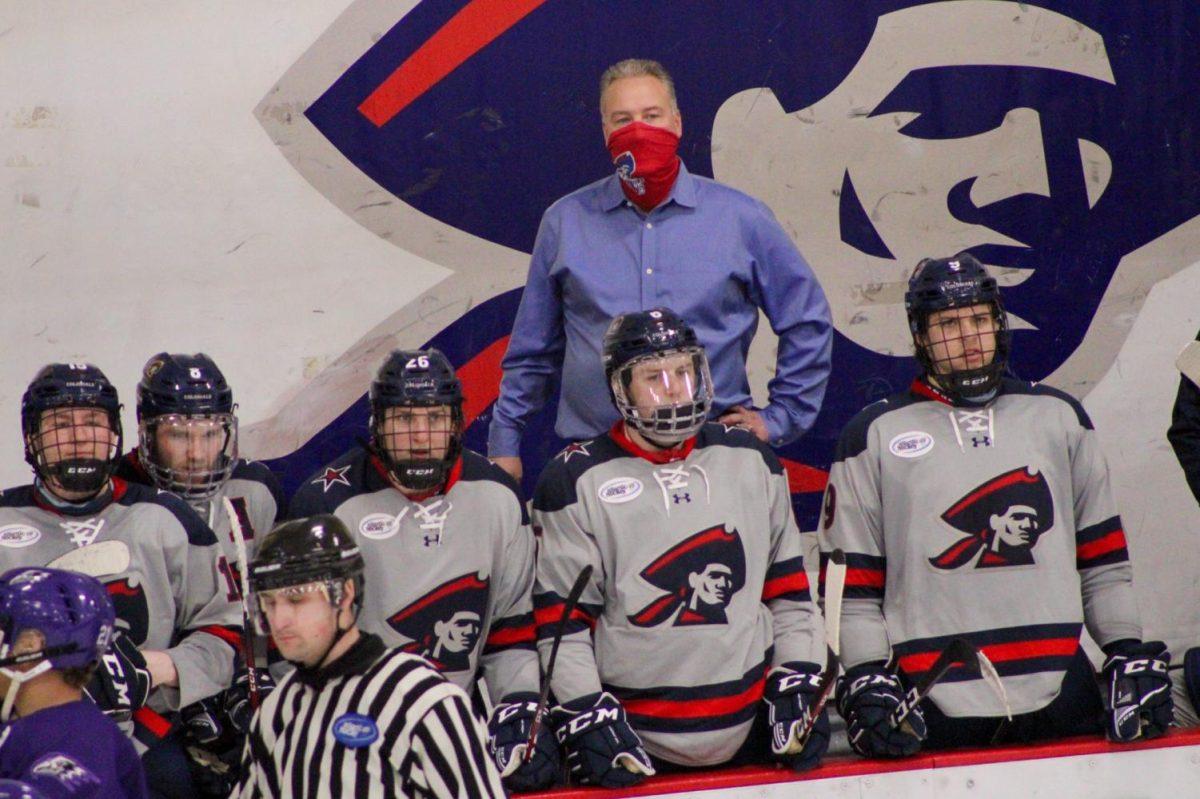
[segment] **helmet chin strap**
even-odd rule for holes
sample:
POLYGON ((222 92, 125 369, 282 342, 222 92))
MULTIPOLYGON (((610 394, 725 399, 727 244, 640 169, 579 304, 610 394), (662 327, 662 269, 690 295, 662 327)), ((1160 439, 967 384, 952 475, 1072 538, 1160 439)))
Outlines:
POLYGON ((0 723, 9 723, 13 707, 22 684, 50 670, 53 664, 48 660, 43 660, 28 671, 18 671, 8 667, 0 667, 0 673, 10 680, 9 685, 0 709, 0 723))

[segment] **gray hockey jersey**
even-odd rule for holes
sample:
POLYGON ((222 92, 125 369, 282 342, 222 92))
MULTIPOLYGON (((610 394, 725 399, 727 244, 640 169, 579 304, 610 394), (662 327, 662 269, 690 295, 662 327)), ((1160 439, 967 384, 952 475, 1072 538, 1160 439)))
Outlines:
MULTIPOLYGON (((848 570, 841 625, 842 658, 847 666, 893 658, 908 677, 918 680, 950 640, 964 636, 988 655, 1000 673, 1013 713, 1028 713, 1048 705, 1058 694, 1066 668, 1077 652, 1084 622, 1098 644, 1141 637, 1124 532, 1110 495, 1107 466, 1088 416, 1078 401, 1052 388, 1006 378, 993 399, 984 406, 956 406, 924 382, 864 409, 842 431, 827 487, 820 539, 823 554, 840 547, 846 554, 848 570)), ((953 717, 1003 716, 1003 706, 982 681, 956 667, 931 695, 941 712, 953 717)))
POLYGON ((635 447, 618 424, 609 434, 567 447, 548 464, 539 481, 533 505, 534 528, 541 530, 534 600, 539 643, 545 658, 566 597, 584 566, 593 566, 592 578, 565 630, 551 687, 560 703, 605 690, 618 697, 649 752, 671 762, 695 767, 726 762, 744 742, 760 706, 766 674, 773 665, 815 659, 818 636, 786 476, 774 453, 746 430, 709 423, 676 453, 647 453, 635 447))
MULTIPOLYGON (((219 692, 231 683, 235 650, 241 633, 241 614, 218 567, 219 548, 212 532, 188 505, 174 495, 113 477, 112 490, 87 503, 69 506, 52 505, 33 484, 12 488, 0 493, 0 571, 20 566, 43 566, 71 552, 100 545, 119 554, 97 576, 105 583, 116 608, 119 629, 144 649, 166 651, 178 671, 179 688, 159 687, 152 691, 147 706, 157 712, 171 711, 219 692)), ((153 729, 166 722, 140 719, 153 729)))
POLYGON ((514 480, 480 455, 466 449, 454 467, 442 492, 414 501, 389 484, 383 464, 365 449, 357 446, 302 485, 293 498, 288 513, 293 518, 331 512, 345 522, 361 547, 365 563, 365 601, 359 627, 380 636, 388 646, 424 656, 469 694, 481 669, 493 703, 513 693, 539 691, 531 599, 535 542, 514 480))
MULTIPOLYGON (((238 458, 230 477, 212 498, 191 505, 214 533, 221 546, 224 562, 232 572, 235 588, 240 596, 240 573, 237 553, 230 520, 222 502, 223 498, 229 498, 238 515, 245 538, 247 559, 252 559, 256 552, 258 540, 272 529, 284 507, 283 495, 278 479, 265 464, 238 458)), ((135 448, 123 457, 117 476, 131 482, 154 487, 153 481, 142 467, 135 448)))

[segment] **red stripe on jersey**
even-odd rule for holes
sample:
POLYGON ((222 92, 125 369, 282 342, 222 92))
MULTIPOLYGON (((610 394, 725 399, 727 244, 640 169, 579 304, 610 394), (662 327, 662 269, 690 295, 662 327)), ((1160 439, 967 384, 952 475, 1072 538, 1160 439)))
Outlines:
POLYGON ((525 643, 535 643, 535 627, 532 623, 527 625, 513 627, 492 631, 486 640, 485 646, 489 648, 503 648, 525 643))
MULTIPOLYGON (((981 651, 994 663, 999 663, 1045 657, 1062 656, 1070 656, 1074 654, 1079 644, 1078 638, 1059 638, 1030 641, 1002 643, 980 646, 981 651)), ((900 658, 899 663, 902 670, 910 674, 926 672, 933 664, 941 652, 934 651, 911 654, 900 658)))
POLYGON ((801 572, 768 580, 764 586, 762 594, 763 601, 768 601, 784 594, 810 590, 809 582, 806 573, 801 572))
MULTIPOLYGON (((548 625, 556 624, 562 615, 563 608, 565 603, 559 603, 546 607, 534 609, 535 625, 539 629, 548 625)), ((583 622, 593 628, 596 620, 576 605, 570 616, 570 620, 575 620, 583 622)))
POLYGON ((1034 484, 1038 482, 1038 476, 1029 473, 1026 467, 1020 467, 994 481, 989 482, 979 489, 961 500, 954 506, 943 514, 942 518, 949 519, 959 514, 962 510, 975 504, 983 497, 1001 490, 1011 485, 1018 483, 1034 484))
POLYGON ((530 13, 542 5, 546 0, 471 0, 391 73, 358 107, 359 112, 375 125, 380 128, 407 106, 530 13))
POLYGON ((846 574, 845 585, 849 587, 861 587, 884 588, 886 577, 884 571, 880 570, 857 568, 848 568, 846 574))
POLYGON ((1122 529, 1118 529, 1094 541, 1077 546, 1077 560, 1082 561, 1092 560, 1115 551, 1126 548, 1126 538, 1122 529))
POLYGON ((627 713, 660 718, 700 718, 733 714, 760 700, 763 694, 766 678, 764 676, 740 693, 731 696, 708 699, 685 700, 641 699, 629 699, 622 701, 627 713))
POLYGON ((132 717, 135 722, 143 726, 159 739, 164 738, 169 732, 171 728, 170 722, 161 715, 146 706, 133 711, 132 717))
POLYGON ((220 639, 231 646, 235 651, 239 651, 242 644, 241 632, 217 625, 208 625, 203 627, 197 628, 194 632, 208 633, 220 639))

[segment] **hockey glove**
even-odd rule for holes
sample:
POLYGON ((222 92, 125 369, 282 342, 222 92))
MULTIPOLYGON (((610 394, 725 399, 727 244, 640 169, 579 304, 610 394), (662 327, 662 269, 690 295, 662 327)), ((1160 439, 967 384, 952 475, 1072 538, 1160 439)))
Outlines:
POLYGON ((118 722, 127 721, 133 713, 144 705, 151 689, 151 678, 143 655, 129 637, 118 635, 114 638, 111 650, 102 659, 85 690, 94 703, 106 714, 118 722))
POLYGON ((1158 641, 1141 643, 1130 640, 1121 640, 1104 648, 1108 656, 1102 668, 1103 680, 1108 690, 1105 697, 1106 715, 1106 733, 1109 740, 1115 742, 1128 742, 1143 738, 1152 738, 1164 735, 1173 718, 1173 701, 1168 670, 1170 655, 1163 643, 1158 641))
POLYGON ((879 663, 866 663, 849 669, 839 684, 837 692, 838 709, 846 722, 849 742, 854 751, 865 757, 905 757, 915 754, 926 736, 926 727, 923 713, 919 706, 913 709, 898 730, 890 725, 890 715, 904 699, 905 691, 900 679, 879 663))
POLYGON ((807 662, 790 662, 771 670, 767 677, 763 700, 767 704, 772 754, 797 772, 815 767, 828 747, 830 732, 828 716, 823 708, 806 741, 799 740, 810 717, 810 711, 820 692, 821 666, 807 662))
POLYGON ((611 694, 606 692, 582 697, 555 708, 552 714, 558 740, 567 752, 567 762, 570 773, 581 783, 613 788, 628 787, 642 782, 645 776, 653 775, 655 771, 639 737, 627 722, 625 710, 611 694))
MULTIPOLYGON (((243 737, 249 730, 254 711, 251 701, 249 679, 244 669, 236 677, 232 685, 221 695, 223 712, 233 731, 243 737)), ((260 703, 277 687, 268 669, 255 669, 260 703)))
POLYGON ((515 792, 525 792, 546 789, 553 785, 560 767, 559 748, 549 724, 549 719, 544 717, 538 731, 532 756, 525 762, 526 749, 531 727, 537 708, 539 696, 534 692, 510 694, 495 706, 488 722, 489 748, 506 787, 515 792))

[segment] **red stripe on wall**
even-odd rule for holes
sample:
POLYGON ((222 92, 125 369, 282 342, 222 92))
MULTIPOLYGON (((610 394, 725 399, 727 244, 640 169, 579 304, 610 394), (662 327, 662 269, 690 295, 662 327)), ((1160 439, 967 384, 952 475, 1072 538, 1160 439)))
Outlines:
POLYGON ((393 72, 359 105, 358 111, 380 128, 407 106, 530 13, 543 4, 546 0, 471 0, 393 72))

